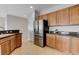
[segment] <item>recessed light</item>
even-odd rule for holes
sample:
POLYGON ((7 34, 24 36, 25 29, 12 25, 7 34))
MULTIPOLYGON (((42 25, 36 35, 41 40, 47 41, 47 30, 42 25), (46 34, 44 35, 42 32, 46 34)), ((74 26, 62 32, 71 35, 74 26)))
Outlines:
POLYGON ((27 15, 22 16, 26 18, 27 18, 27 15))
POLYGON ((30 8, 33 8, 33 6, 30 6, 30 8))

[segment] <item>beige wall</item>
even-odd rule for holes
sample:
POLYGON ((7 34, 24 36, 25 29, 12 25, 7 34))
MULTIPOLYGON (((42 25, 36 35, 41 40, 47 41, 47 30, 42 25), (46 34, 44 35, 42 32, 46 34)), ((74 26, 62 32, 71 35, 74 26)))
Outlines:
POLYGON ((33 10, 28 14, 27 14, 28 26, 28 40, 33 40, 34 38, 34 27, 33 23, 34 25, 35 15, 35 11, 33 10))
POLYGON ((22 34, 23 39, 27 40, 28 32, 28 22, 26 18, 15 16, 11 15, 7 15, 7 29, 10 30, 20 30, 20 31, 22 34))
POLYGON ((5 28, 5 18, 4 17, 0 17, 0 30, 6 29, 5 28))
POLYGON ((62 26, 50 27, 50 30, 53 31, 56 29, 60 30, 58 31, 63 31, 74 32, 79 32, 79 25, 75 26, 62 26))

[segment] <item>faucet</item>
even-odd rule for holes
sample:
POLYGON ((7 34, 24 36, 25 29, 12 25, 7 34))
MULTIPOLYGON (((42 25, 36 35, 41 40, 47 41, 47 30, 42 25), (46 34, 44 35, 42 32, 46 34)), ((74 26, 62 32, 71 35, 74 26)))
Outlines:
POLYGON ((55 29, 54 33, 57 33, 58 31, 58 29, 55 29))

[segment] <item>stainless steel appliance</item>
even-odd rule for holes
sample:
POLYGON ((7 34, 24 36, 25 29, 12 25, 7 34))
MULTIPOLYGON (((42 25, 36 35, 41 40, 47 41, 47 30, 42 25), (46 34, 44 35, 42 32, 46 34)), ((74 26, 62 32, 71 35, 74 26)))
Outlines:
POLYGON ((44 47, 46 44, 46 34, 48 31, 48 21, 44 20, 35 20, 34 23, 34 44, 40 46, 40 47, 44 47))

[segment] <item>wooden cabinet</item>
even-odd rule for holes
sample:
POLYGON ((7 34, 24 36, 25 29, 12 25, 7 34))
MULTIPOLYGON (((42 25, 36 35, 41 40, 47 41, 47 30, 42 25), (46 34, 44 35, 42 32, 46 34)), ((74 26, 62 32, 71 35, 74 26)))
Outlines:
POLYGON ((47 37, 46 42, 47 46, 49 46, 55 48, 55 35, 49 34, 47 34, 47 37))
POLYGON ((12 36, 8 39, 10 39, 11 45, 11 51, 13 51, 16 47, 16 38, 15 37, 17 36, 12 36))
MULTIPOLYGON (((16 34, 2 38, 0 40, 0 54, 2 55, 6 55, 10 54, 13 50, 19 47, 21 47, 22 41, 22 35, 23 34, 20 33, 16 34)), ((4 33, 4 35, 5 35, 5 34, 4 33)))
POLYGON ((67 36, 63 36, 57 35, 56 38, 56 49, 58 49, 60 51, 69 53, 70 51, 70 42, 71 38, 67 36))
POLYGON ((79 37, 65 36, 53 34, 46 34, 46 45, 50 47, 54 48, 62 52, 66 53, 79 54, 79 37))
POLYGON ((71 45, 72 43, 71 48, 71 53, 74 54, 79 54, 79 38, 75 37, 72 37, 72 40, 71 45))
POLYGON ((56 25, 56 12, 52 12, 54 13, 50 13, 47 15, 48 21, 48 25, 51 26, 56 25))
POLYGON ((71 7, 70 10, 70 24, 79 24, 79 5, 78 5, 71 7))
POLYGON ((21 47, 22 43, 22 34, 20 33, 16 35, 16 47, 18 47, 16 48, 21 47))
POLYGON ((69 13, 69 8, 65 8, 67 9, 64 9, 57 11, 57 25, 69 25, 70 24, 69 13))
POLYGON ((51 42, 50 44, 51 40, 51 39, 49 35, 46 35, 46 45, 51 47, 51 42))
POLYGON ((57 49, 61 51, 62 45, 62 37, 57 35, 56 36, 56 49, 57 49))
POLYGON ((42 20, 42 16, 38 16, 38 20, 42 20))
POLYGON ((47 20, 47 15, 42 15, 37 17, 39 18, 37 19, 42 20, 47 20))
POLYGON ((10 40, 9 40, 5 42, 0 45, 1 49, 1 54, 4 55, 8 55, 10 52, 10 40))
POLYGON ((47 18, 48 20, 47 15, 42 15, 42 19, 47 20, 47 18))
POLYGON ((45 19, 49 20, 48 21, 49 26, 60 25, 70 25, 79 24, 79 5, 74 5, 76 6, 73 6, 69 8, 70 7, 63 9, 62 9, 58 11, 54 12, 44 15, 38 16, 39 21, 40 20, 43 19, 41 20, 45 19))

